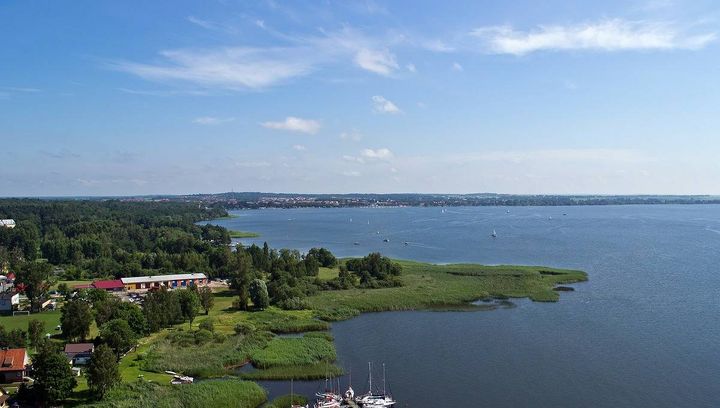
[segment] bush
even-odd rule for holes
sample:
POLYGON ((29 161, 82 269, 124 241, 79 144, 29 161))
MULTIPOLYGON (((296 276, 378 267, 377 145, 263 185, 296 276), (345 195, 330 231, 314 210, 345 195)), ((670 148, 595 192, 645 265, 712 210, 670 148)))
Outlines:
POLYGON ((200 345, 206 344, 212 340, 213 340, 213 335, 211 331, 201 329, 201 330, 196 331, 194 334, 194 340, 195 344, 200 345))
POLYGON ((235 325, 234 330, 236 334, 241 335, 248 335, 252 333, 256 330, 255 326, 250 323, 244 322, 240 322, 235 325))
POLYGON ((309 303, 304 299, 297 297, 292 297, 292 298, 281 300, 277 305, 281 308, 287 310, 302 310, 310 308, 309 303))
POLYGON ((199 329, 204 330, 206 330, 210 332, 214 332, 214 324, 212 320, 213 319, 208 318, 202 321, 201 321, 199 325, 199 329))

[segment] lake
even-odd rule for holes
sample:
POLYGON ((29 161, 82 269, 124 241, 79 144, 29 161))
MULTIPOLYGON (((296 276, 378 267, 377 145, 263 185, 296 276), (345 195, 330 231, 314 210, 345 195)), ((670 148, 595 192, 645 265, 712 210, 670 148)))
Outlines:
MULTIPOLYGON (((375 362, 374 382, 382 382, 381 361, 387 365, 387 381, 400 407, 661 407, 720 407, 720 206, 656 206, 540 207, 468 207, 434 208, 278 209, 235 211, 237 218, 214 221, 227 228, 261 233, 261 238, 241 240, 244 244, 268 242, 271 246, 306 250, 317 245, 329 248, 338 256, 360 256, 376 250, 392 257, 438 263, 471 262, 490 264, 530 264, 580 269, 589 273, 589 282, 574 285, 576 292, 562 292, 558 303, 536 303, 525 300, 514 301, 518 307, 487 312, 389 312, 368 314, 332 325, 341 366, 351 371, 355 391, 366 391, 367 361, 375 362), (489 237, 494 228, 498 238, 489 237)), ((318 383, 295 383, 296 392, 313 393, 318 383)), ((287 383, 266 384, 273 393, 288 394, 287 383)))

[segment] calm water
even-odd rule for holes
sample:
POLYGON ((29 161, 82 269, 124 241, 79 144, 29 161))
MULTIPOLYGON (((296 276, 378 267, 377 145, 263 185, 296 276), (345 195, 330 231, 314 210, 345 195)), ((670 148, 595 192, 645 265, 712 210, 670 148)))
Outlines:
MULTIPOLYGON (((393 257, 440 263, 461 262, 536 264, 583 269, 589 273, 590 282, 575 285, 576 292, 562 293, 560 303, 517 302, 519 307, 488 312, 395 312, 368 314, 332 325, 341 364, 352 372, 356 391, 366 389, 367 361, 386 362, 390 388, 402 407, 684 407, 720 407, 720 206, 610 206, 602 207, 532 207, 507 209, 498 207, 450 208, 443 214, 440 208, 259 210, 235 212, 241 217, 216 222, 228 228, 259 232, 263 237, 245 243, 268 241, 271 246, 304 249, 323 245, 339 256, 363 255, 376 250, 393 257), (488 236, 495 228, 498 239, 488 236)), ((312 393, 318 384, 295 384, 296 391, 312 393)), ((268 384, 273 393, 288 393, 286 384, 268 384)), ((374 379, 381 380, 379 368, 374 379)))

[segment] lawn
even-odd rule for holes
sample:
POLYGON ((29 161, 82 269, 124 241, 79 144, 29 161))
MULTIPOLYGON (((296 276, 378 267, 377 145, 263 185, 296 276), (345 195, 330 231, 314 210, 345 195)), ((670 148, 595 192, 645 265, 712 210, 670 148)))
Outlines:
POLYGON ((7 331, 19 328, 25 331, 27 331, 29 321, 35 319, 45 322, 45 330, 52 335, 58 334, 61 332, 54 328, 60 324, 60 310, 55 310, 53 311, 46 311, 29 315, 21 314, 15 316, 9 315, 4 315, 0 316, 0 323, 7 331))
POLYGON ((253 232, 242 231, 234 230, 229 230, 229 234, 231 238, 255 238, 260 236, 260 234, 253 232))
POLYGON ((320 267, 319 270, 318 277, 320 280, 327 281, 337 278, 339 273, 339 269, 336 267, 331 268, 325 267, 320 267))

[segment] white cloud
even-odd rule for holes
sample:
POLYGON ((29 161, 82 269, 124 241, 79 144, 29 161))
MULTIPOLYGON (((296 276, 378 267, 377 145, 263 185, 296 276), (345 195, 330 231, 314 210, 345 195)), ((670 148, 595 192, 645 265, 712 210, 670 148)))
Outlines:
POLYGON ((452 65, 452 69, 455 71, 460 72, 464 70, 463 66, 457 62, 454 62, 452 65))
POLYGON ((384 113, 391 114, 397 114, 402 112, 394 103, 386 99, 382 96, 377 95, 372 97, 375 112, 381 113, 386 114, 384 113))
POLYGON ((414 73, 417 72, 416 66, 414 64, 410 63, 406 65, 407 70, 414 73))
POLYGON ((601 50, 605 51, 642 50, 700 49, 716 38, 716 33, 690 34, 684 33, 673 24, 643 21, 628 21, 621 19, 612 19, 593 23, 570 25, 544 25, 530 31, 520 31, 508 26, 494 26, 477 28, 471 31, 470 35, 481 40, 489 51, 501 54, 523 55, 541 50, 601 50))
POLYGON ((224 118, 205 116, 193 119, 192 123, 203 125, 219 125, 219 124, 231 122, 236 119, 232 117, 224 118))
POLYGON ((296 77, 308 74, 313 68, 312 62, 303 57, 295 58, 299 50, 284 48, 270 48, 266 49, 242 47, 228 47, 215 49, 187 49, 164 51, 159 54, 167 61, 162 64, 148 64, 128 62, 117 62, 109 65, 113 68, 134 74, 144 79, 162 81, 183 81, 210 87, 218 87, 236 90, 263 88, 296 77))
POLYGON ((358 171, 343 171, 342 174, 343 175, 347 177, 357 177, 361 176, 361 173, 358 171))
POLYGON ((305 151, 308 149, 303 145, 295 144, 297 145, 293 145, 293 149, 297 151, 305 151))
POLYGON ((319 122, 315 120, 299 118, 290 116, 283 121, 270 121, 261 123, 262 126, 270 129, 283 130, 310 134, 314 134, 318 132, 321 126, 319 122))
POLYGON ((387 49, 379 50, 374 50, 363 48, 356 53, 354 60, 357 65, 364 69, 381 75, 388 76, 399 67, 394 55, 387 49))
POLYGON ((344 140, 351 140, 356 142, 362 140, 362 134, 356 130, 354 130, 347 132, 343 132, 340 134, 340 138, 344 140))
POLYGON ((371 160, 388 160, 394 157, 393 153, 387 148, 371 149, 367 148, 362 150, 361 155, 364 158, 371 160))
POLYGON ((343 160, 351 162, 363 164, 366 161, 361 157, 357 157, 349 155, 344 155, 342 156, 343 160))

